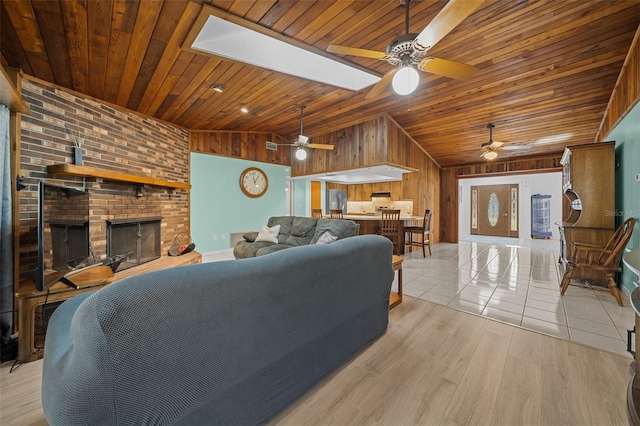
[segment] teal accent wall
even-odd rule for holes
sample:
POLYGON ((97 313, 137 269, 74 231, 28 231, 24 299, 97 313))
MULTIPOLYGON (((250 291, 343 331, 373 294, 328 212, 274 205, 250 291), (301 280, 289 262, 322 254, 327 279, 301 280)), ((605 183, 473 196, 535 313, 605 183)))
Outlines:
POLYGON ((290 174, 290 167, 243 160, 206 154, 192 153, 190 159, 191 204, 190 208, 191 230, 192 239, 196 246, 196 250, 202 253, 230 248, 230 233, 259 230, 260 226, 266 224, 269 217, 286 215, 286 181, 290 174), (266 173, 268 180, 268 191, 260 198, 250 198, 243 193, 239 184, 240 175, 247 167, 258 167, 266 173))
MULTIPOLYGON (((606 140, 615 142, 616 170, 615 174, 616 192, 616 227, 630 217, 640 220, 640 182, 635 182, 635 175, 640 173, 640 102, 630 112, 609 134, 606 140)), ((619 281, 629 290, 633 290, 636 276, 624 266, 619 281)), ((628 248, 640 249, 640 226, 637 222, 628 248)))
POLYGON ((294 192, 293 201, 293 207, 292 211, 294 216, 310 216, 311 211, 310 207, 311 201, 311 184, 309 179, 293 179, 293 188, 294 192))

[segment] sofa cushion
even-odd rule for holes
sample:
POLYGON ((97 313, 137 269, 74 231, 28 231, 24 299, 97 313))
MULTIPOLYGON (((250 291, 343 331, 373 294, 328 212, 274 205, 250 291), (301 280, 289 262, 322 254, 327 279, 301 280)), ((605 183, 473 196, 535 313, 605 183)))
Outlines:
POLYGON ((293 217, 292 225, 290 234, 285 243, 292 246, 308 245, 313 237, 318 219, 306 217, 293 217))
POLYGON ((278 236, 278 243, 283 244, 285 243, 288 236, 290 235, 292 226, 293 216, 276 216, 269 218, 267 225, 270 227, 277 225, 280 225, 280 232, 278 236))
POLYGON ((257 242, 240 241, 234 245, 233 250, 235 258, 249 258, 256 257, 259 250, 264 247, 272 246, 276 245, 275 243, 259 241, 257 242))
POLYGON ((273 244, 259 248, 256 252, 256 257, 261 256, 279 251, 286 249, 287 249, 295 247, 290 245, 284 244, 273 244))
POLYGON ((322 235, 327 231, 336 236, 340 239, 358 235, 359 230, 359 226, 356 222, 348 220, 332 219, 318 219, 314 235, 310 243, 311 244, 315 244, 322 235))
POLYGON ((278 243, 278 237, 280 230, 280 225, 277 225, 270 227, 263 225, 258 233, 258 235, 255 241, 263 241, 267 242, 278 243))

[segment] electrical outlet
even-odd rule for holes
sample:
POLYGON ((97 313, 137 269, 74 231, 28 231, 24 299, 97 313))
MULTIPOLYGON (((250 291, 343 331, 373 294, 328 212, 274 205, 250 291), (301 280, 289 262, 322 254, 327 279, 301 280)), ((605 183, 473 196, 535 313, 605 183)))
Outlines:
POLYGON ((213 237, 213 241, 217 241, 218 237, 218 236, 214 234, 213 237))
POLYGON ((636 182, 640 182, 640 173, 636 173, 638 174, 635 174, 635 180, 636 182))
POLYGON ((225 240, 225 234, 221 234, 221 239, 224 240, 225 240))

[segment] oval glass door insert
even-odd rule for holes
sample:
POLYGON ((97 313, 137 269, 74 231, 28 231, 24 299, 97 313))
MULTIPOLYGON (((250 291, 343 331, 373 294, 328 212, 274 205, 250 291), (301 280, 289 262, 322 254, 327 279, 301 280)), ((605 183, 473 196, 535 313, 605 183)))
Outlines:
POLYGON ((498 197, 496 193, 492 192, 489 197, 488 204, 488 219, 490 226, 495 227, 498 222, 500 209, 498 197))

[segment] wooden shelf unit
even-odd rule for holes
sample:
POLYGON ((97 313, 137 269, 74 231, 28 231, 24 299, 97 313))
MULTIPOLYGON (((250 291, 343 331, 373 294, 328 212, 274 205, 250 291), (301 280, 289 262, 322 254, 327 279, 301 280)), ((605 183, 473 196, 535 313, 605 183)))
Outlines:
POLYGON ((177 189, 191 189, 190 183, 185 183, 134 175, 106 170, 85 166, 81 166, 70 164, 56 164, 47 167, 48 173, 60 175, 81 177, 100 178, 107 180, 142 184, 146 184, 177 189))
MULTIPOLYGON (((572 256, 573 242, 579 242, 604 246, 615 231, 615 142, 601 142, 567 147, 561 161, 563 165, 563 191, 565 195, 565 201, 563 205, 563 214, 564 220, 560 225, 563 237, 561 255, 561 261, 566 264, 566 260, 572 256)), ((604 275, 578 271, 577 276, 595 282, 604 282, 604 275)))

